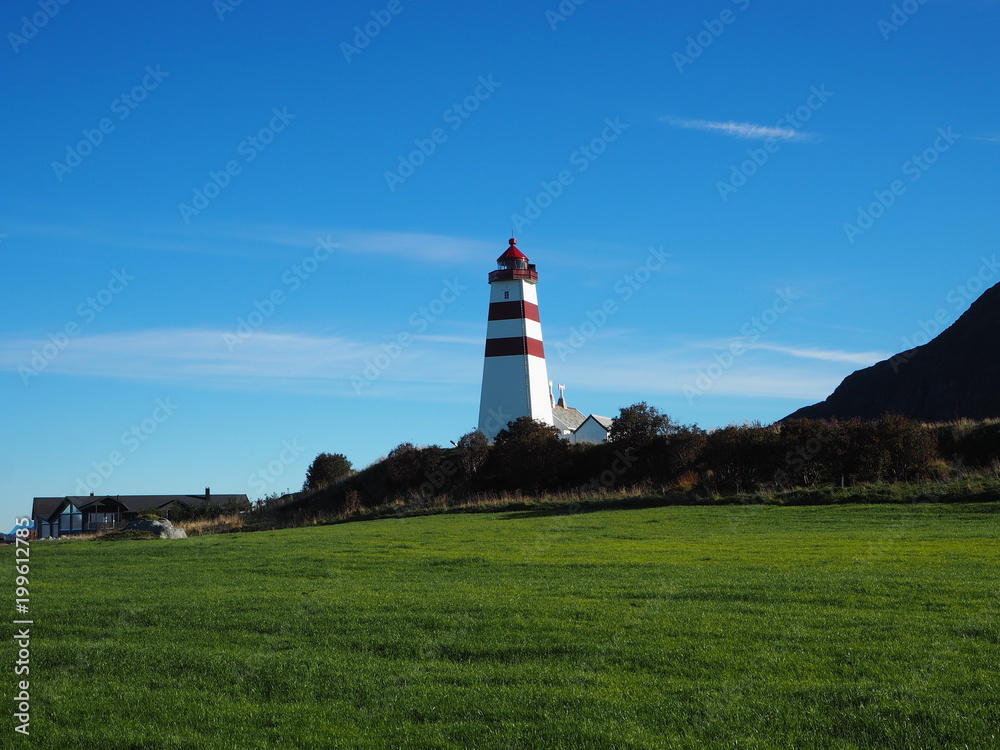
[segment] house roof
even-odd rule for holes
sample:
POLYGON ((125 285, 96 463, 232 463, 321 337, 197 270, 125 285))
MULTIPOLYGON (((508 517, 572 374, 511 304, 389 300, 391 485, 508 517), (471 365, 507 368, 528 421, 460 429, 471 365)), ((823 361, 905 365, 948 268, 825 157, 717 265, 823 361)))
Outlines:
POLYGON ((612 418, 592 414, 584 421, 594 420, 599 424, 606 430, 610 430, 613 422, 612 418))
POLYGON ((47 497, 37 497, 33 499, 32 517, 47 519, 62 511, 66 504, 71 503, 81 511, 101 501, 110 501, 119 503, 128 511, 140 511, 150 508, 162 508, 172 503, 177 502, 190 506, 200 505, 206 502, 215 505, 223 505, 233 502, 249 501, 246 494, 213 494, 207 495, 138 495, 132 496, 124 495, 102 495, 47 497))
POLYGON ((572 407, 563 407, 555 404, 552 409, 554 419, 564 426, 562 429, 574 431, 586 421, 587 417, 577 409, 572 407))

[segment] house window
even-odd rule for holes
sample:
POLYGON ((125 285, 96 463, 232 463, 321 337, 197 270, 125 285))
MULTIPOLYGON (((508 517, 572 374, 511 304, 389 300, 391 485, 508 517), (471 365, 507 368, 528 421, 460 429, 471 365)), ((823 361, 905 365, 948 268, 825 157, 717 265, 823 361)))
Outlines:
POLYGON ((113 527, 116 521, 116 514, 112 512, 98 512, 88 514, 87 521, 88 529, 92 530, 104 527, 113 527))
POLYGON ((83 523, 83 514, 74 505, 70 504, 62 511, 58 522, 60 532, 77 532, 82 531, 83 523))
POLYGON ((510 295, 510 293, 509 291, 505 291, 504 294, 504 300, 509 299, 510 295))

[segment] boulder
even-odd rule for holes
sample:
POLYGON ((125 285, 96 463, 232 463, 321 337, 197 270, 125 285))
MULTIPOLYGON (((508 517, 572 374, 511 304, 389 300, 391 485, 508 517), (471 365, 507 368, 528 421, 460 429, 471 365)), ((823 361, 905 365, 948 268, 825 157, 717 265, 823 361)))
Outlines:
POLYGON ((147 531, 163 539, 182 539, 187 538, 186 532, 180 528, 174 527, 170 521, 165 519, 153 520, 143 519, 129 522, 125 528, 127 530, 147 531))

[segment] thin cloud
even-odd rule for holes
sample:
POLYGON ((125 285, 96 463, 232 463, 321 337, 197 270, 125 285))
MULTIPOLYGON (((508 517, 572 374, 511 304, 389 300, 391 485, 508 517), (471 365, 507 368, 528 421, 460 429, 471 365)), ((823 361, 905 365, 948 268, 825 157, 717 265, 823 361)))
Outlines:
MULTIPOLYGON (((669 342, 631 337, 626 332, 605 327, 600 334, 609 334, 609 340, 598 341, 596 336, 586 341, 583 346, 573 346, 569 340, 549 339, 545 342, 549 375, 576 388, 584 387, 590 391, 632 393, 639 397, 650 395, 684 398, 684 387, 696 387, 699 375, 718 362, 706 349, 725 351, 732 343, 679 340, 669 342)), ((832 356, 801 357, 799 362, 790 362, 779 354, 747 343, 745 356, 734 358, 731 366, 711 381, 710 386, 700 398, 709 399, 719 396, 750 398, 773 398, 802 401, 816 401, 825 398, 854 367, 845 369, 843 359, 832 356)))
MULTIPOLYGON (((592 355, 580 351, 579 358, 562 363, 555 359, 549 362, 550 377, 558 371, 559 382, 566 382, 577 388, 584 386, 590 391, 600 391, 633 393, 637 398, 648 395, 667 396, 683 399, 684 388, 696 386, 699 369, 703 370, 713 362, 683 349, 660 352, 648 357, 606 357, 595 351, 592 355)), ((843 373, 818 371, 808 368, 766 363, 746 359, 740 361, 713 382, 701 398, 708 399, 719 396, 750 398, 777 398, 798 401, 820 400, 828 395, 843 378, 843 373)))
POLYGON ((691 341, 687 344, 694 349, 705 350, 725 351, 735 344, 742 346, 747 352, 758 351, 772 352, 802 359, 809 359, 827 362, 852 364, 867 367, 879 361, 890 358, 893 354, 889 352, 873 351, 863 351, 857 352, 806 347, 801 347, 755 342, 745 337, 737 337, 730 340, 718 339, 691 341))
POLYGON ((676 127, 717 133, 745 140, 761 140, 772 139, 786 141, 807 141, 813 138, 812 134, 790 128, 783 128, 731 121, 722 122, 693 119, 677 118, 666 116, 660 120, 676 127))
POLYGON ((980 142, 991 143, 1000 143, 1000 136, 988 135, 986 136, 962 136, 967 139, 980 142))
POLYGON ((777 345, 756 344, 753 348, 781 353, 798 358, 813 359, 831 362, 843 362, 867 367, 892 356, 892 354, 883 352, 848 352, 836 350, 829 350, 810 348, 801 348, 777 345))
POLYGON ((135 221, 116 225, 68 224, 57 225, 19 224, 10 229, 20 236, 40 238, 64 244, 75 242, 136 251, 212 255, 227 257, 254 258, 287 256, 289 249, 305 252, 312 251, 321 241, 335 243, 341 252, 396 257, 403 259, 454 263, 479 261, 499 255, 503 243, 465 237, 416 232, 349 229, 327 226, 301 226, 262 224, 203 222, 193 226, 143 224, 135 221))
POLYGON ((446 395, 459 383, 474 380, 482 361, 469 355, 464 341, 449 342, 444 335, 437 340, 415 342, 388 357, 380 342, 354 340, 344 337, 256 331, 241 341, 232 330, 200 329, 151 329, 78 337, 41 368, 32 354, 44 351, 49 339, 0 339, 0 371, 16 372, 30 382, 55 375, 155 382, 182 383, 211 388, 237 388, 269 391, 356 394, 351 378, 365 378, 364 395, 381 394, 394 384, 400 391, 408 387, 418 392, 439 391, 446 395), (25 375, 25 368, 39 368, 38 375, 25 375))

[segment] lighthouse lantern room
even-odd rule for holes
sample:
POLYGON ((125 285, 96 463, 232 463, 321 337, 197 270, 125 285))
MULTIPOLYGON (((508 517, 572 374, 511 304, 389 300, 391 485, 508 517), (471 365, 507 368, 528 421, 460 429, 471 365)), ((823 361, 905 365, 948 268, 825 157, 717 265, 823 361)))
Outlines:
POLYGON ((479 421, 479 429, 492 441, 508 422, 522 416, 529 416, 549 425, 553 425, 553 411, 546 366, 536 288, 538 277, 535 265, 517 248, 516 239, 512 238, 506 251, 497 259, 498 269, 489 274, 490 298, 479 421))

